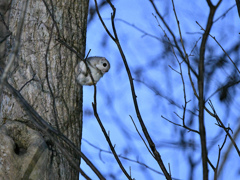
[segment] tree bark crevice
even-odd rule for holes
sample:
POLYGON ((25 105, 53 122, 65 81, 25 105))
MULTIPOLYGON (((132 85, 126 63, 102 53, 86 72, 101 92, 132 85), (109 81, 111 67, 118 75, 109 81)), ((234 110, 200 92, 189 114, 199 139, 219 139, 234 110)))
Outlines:
POLYGON ((51 173, 48 170, 47 172, 48 166, 45 165, 48 164, 49 158, 49 150, 47 144, 42 136, 39 132, 28 127, 23 123, 11 120, 8 120, 5 124, 0 127, 0 135, 1 139, 0 144, 0 155, 1 159, 0 164, 0 179, 17 179, 21 178, 26 179, 47 179, 47 173, 51 173))

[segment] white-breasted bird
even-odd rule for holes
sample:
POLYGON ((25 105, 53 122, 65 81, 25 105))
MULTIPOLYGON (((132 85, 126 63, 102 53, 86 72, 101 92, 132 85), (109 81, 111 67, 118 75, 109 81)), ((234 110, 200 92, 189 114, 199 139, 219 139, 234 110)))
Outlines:
POLYGON ((81 85, 91 85, 96 84, 99 80, 105 73, 109 71, 110 67, 110 64, 108 60, 104 57, 93 56, 95 57, 91 57, 87 58, 85 62, 84 61, 80 61, 76 67, 75 69, 76 77, 77 82, 81 85), (89 72, 86 66, 88 66, 90 73, 89 72), (91 77, 92 74, 92 79, 91 77), (92 80, 93 77, 93 82, 92 80), (90 74, 91 72, 91 76, 90 74))

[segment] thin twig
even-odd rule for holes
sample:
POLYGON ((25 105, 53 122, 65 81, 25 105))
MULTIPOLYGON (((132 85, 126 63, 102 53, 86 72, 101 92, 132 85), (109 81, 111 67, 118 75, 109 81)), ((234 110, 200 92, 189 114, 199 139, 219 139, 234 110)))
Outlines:
POLYGON ((172 179, 167 170, 164 164, 158 151, 157 150, 155 145, 150 135, 149 134, 144 122, 141 116, 138 105, 137 98, 135 91, 135 89, 131 72, 128 65, 126 58, 119 41, 115 25, 115 20, 116 9, 113 5, 110 0, 107 0, 108 3, 111 7, 113 12, 111 14, 111 18, 112 28, 114 36, 112 35, 106 26, 100 14, 98 9, 97 0, 94 0, 97 13, 101 22, 107 33, 112 39, 116 44, 118 48, 124 63, 128 76, 132 94, 132 97, 136 113, 141 126, 143 132, 147 140, 152 151, 155 156, 155 160, 157 161, 165 176, 168 180, 172 179))
POLYGON ((94 115, 96 118, 105 137, 105 139, 106 139, 113 154, 118 164, 122 171, 129 180, 132 180, 131 176, 128 174, 121 162, 110 139, 101 121, 97 111, 97 91, 96 84, 94 84, 94 102, 92 103, 93 111, 94 111, 94 115))
MULTIPOLYGON (((226 165, 227 158, 229 157, 231 150, 233 146, 233 145, 234 144, 230 143, 227 148, 226 153, 225 151, 223 158, 221 159, 223 159, 220 166, 219 165, 218 176, 219 177, 223 169, 224 165, 226 165)), ((238 127, 237 127, 233 136, 233 140, 236 141, 236 139, 237 139, 240 132, 240 123, 238 123, 238 127)), ((240 121, 240 117, 237 121, 239 122, 240 121)))
MULTIPOLYGON (((142 162, 141 162, 138 160, 134 160, 124 156, 120 155, 118 155, 118 157, 126 160, 130 162, 132 162, 140 165, 143 166, 148 169, 160 175, 164 175, 164 174, 150 167, 142 162)), ((99 153, 103 152, 105 153, 112 154, 112 152, 107 150, 102 149, 91 143, 85 139, 82 140, 84 141, 88 144, 94 148, 99 150, 99 153)), ((181 179, 175 178, 174 177, 171 179, 175 180, 179 180, 181 179)))
POLYGON ((173 66, 168 65, 171 69, 180 75, 181 75, 181 72, 179 72, 172 67, 173 66))
POLYGON ((162 40, 158 37, 154 35, 150 34, 149 33, 145 31, 133 24, 131 24, 128 22, 122 19, 117 18, 114 20, 119 21, 120 21, 128 25, 129 26, 133 27, 135 29, 140 32, 144 34, 143 36, 149 36, 149 37, 159 40, 160 41, 162 40))
POLYGON ((190 66, 189 62, 186 61, 186 58, 183 52, 180 47, 179 48, 178 42, 175 35, 167 23, 163 17, 160 13, 155 4, 153 0, 149 0, 149 1, 152 5, 156 13, 163 23, 165 27, 166 27, 168 31, 171 35, 173 39, 175 45, 177 49, 180 54, 180 55, 183 60, 189 67, 191 71, 194 75, 197 79, 198 77, 198 75, 196 71, 190 66))
MULTIPOLYGON (((217 19, 213 21, 213 23, 217 22, 219 19, 225 17, 228 12, 236 6, 236 4, 232 5, 229 9, 226 10, 228 11, 225 12, 217 18, 215 18, 217 19)), ((239 0, 235 0, 238 1, 240 2, 239 0)))
MULTIPOLYGON (((189 101, 187 101, 186 94, 186 90, 185 83, 182 70, 182 63, 179 61, 174 49, 172 45, 171 47, 172 51, 179 65, 180 72, 179 70, 179 72, 174 69, 170 66, 169 67, 180 75, 182 82, 183 88, 184 100, 183 113, 182 117, 175 113, 182 121, 183 124, 182 127, 186 127, 185 122, 185 117, 186 113, 187 105, 189 101)), ((183 43, 183 39, 181 33, 180 25, 176 12, 175 7, 173 2, 172 0, 173 6, 173 10, 175 14, 175 16, 178 26, 180 37, 180 38, 185 55, 188 63, 190 66, 188 56, 186 52, 185 47, 183 43)), ((163 29, 158 21, 158 20, 155 15, 155 17, 158 23, 158 25, 162 30, 165 36, 171 45, 170 40, 170 39, 166 33, 163 29)), ((189 79, 190 79, 193 89, 194 93, 197 94, 191 77, 189 65, 188 67, 189 79)), ((185 128, 189 130, 190 128, 185 128)), ((170 120, 169 122, 171 122, 170 120)))
MULTIPOLYGON (((187 53, 186 52, 185 50, 186 55, 185 53, 185 57, 186 56, 185 62, 187 62, 188 68, 188 74, 191 84, 194 94, 198 99, 198 95, 194 84, 191 76, 191 72, 190 70, 191 68, 187 53)), ((160 24, 156 16, 153 14, 153 15, 155 18, 158 24, 158 25, 164 33, 164 35, 168 40, 170 43, 171 44, 170 38, 168 37, 165 31, 160 24)), ((173 46, 171 46, 173 53, 178 62, 179 63, 180 63, 177 57, 174 49, 173 46)), ((179 24, 179 22, 177 19, 179 29, 180 31, 181 32, 179 24)), ((184 40, 180 41, 183 42, 183 41, 184 40)), ((184 46, 183 43, 182 45, 184 46)), ((182 37, 181 38, 182 40, 182 37)))
POLYGON ((129 115, 134 125, 137 132, 144 143, 149 152, 153 157, 154 158, 155 158, 154 155, 149 148, 146 143, 142 136, 138 130, 136 125, 131 115, 129 115))
POLYGON ((224 145, 225 145, 227 137, 227 135, 225 135, 225 137, 221 147, 219 145, 219 149, 217 163, 214 173, 214 180, 217 180, 218 169, 221 155, 221 150, 222 150, 224 145))
MULTIPOLYGON (((144 85, 156 94, 156 95, 161 97, 168 101, 169 103, 176 106, 177 108, 182 109, 182 106, 178 104, 172 99, 171 98, 171 97, 166 96, 163 94, 158 90, 157 89, 155 86, 151 85, 150 86, 149 80, 144 81, 137 79, 135 79, 133 80, 141 83, 144 85), (149 83, 146 83, 147 82, 149 83)), ((198 115, 189 109, 186 109, 187 111, 195 116, 199 116, 198 115)))
POLYGON ((182 127, 188 130, 196 133, 198 134, 200 133, 196 130, 190 128, 185 125, 182 125, 174 122, 170 120, 163 116, 161 116, 162 118, 175 125, 178 126, 182 127))
MULTIPOLYGON (((147 168, 148 169, 149 169, 154 172, 158 174, 164 175, 164 174, 154 169, 143 163, 138 161, 139 160, 134 160, 121 155, 119 155, 117 156, 128 161, 136 163, 141 165, 147 168)), ((107 150, 102 149, 93 144, 88 141, 84 139, 83 139, 85 142, 96 149, 97 149, 101 152, 108 153, 108 154, 112 154, 112 152, 107 150)))
POLYGON ((163 116, 161 116, 162 118, 173 124, 177 126, 182 127, 182 125, 174 122, 170 120, 163 116))
POLYGON ((168 163, 169 171, 170 176, 171 176, 171 172, 170 163, 168 163))
POLYGON ((196 47, 198 43, 201 38, 200 36, 199 38, 196 42, 189 55, 189 56, 193 56, 192 53, 196 47))
POLYGON ((213 105, 211 101, 210 99, 209 104, 213 111, 213 115, 212 115, 216 120, 219 125, 219 127, 223 128, 223 129, 226 133, 230 139, 236 150, 240 158, 240 151, 236 143, 232 137, 229 132, 229 128, 226 128, 224 124, 223 124, 221 120, 217 114, 213 105))
MULTIPOLYGON (((190 67, 190 62, 189 57, 186 51, 185 46, 183 42, 183 40, 180 26, 180 22, 179 22, 177 14, 175 8, 174 1, 172 0, 172 4, 175 17, 177 22, 179 34, 180 35, 180 39, 181 43, 184 53, 188 67, 188 73, 189 79, 191 83, 192 88, 196 97, 198 98, 198 95, 194 84, 191 76, 190 68, 191 66, 190 67)), ((181 69, 181 66, 180 67, 181 69)), ((185 101, 186 103, 186 100, 185 101)))
POLYGON ((240 80, 239 80, 235 82, 233 82, 230 84, 225 85, 219 88, 212 93, 206 100, 206 102, 212 98, 216 93, 220 91, 224 88, 228 88, 236 85, 240 83, 240 80))
MULTIPOLYGON (((214 38, 214 40, 222 50, 232 63, 235 67, 239 74, 240 74, 240 71, 235 63, 224 49, 214 36, 212 36, 209 32, 208 34, 213 40, 214 38)), ((201 27, 201 31, 202 29, 205 33, 206 31, 198 22, 198 21, 195 22, 201 27)))

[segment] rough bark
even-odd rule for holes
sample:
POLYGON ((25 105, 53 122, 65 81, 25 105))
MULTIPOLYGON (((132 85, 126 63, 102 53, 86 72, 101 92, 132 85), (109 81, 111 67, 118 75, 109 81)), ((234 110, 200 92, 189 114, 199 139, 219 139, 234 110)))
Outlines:
MULTIPOLYGON (((82 88, 76 84, 74 68, 79 60, 76 55, 56 40, 60 37, 65 40, 68 44, 76 49, 83 55, 85 54, 86 29, 88 6, 88 0, 79 0, 75 1, 71 0, 50 1, 46 0, 46 3, 40 0, 29 0, 21 38, 21 43, 18 55, 15 59, 14 63, 8 74, 8 82, 17 89, 33 108, 50 124, 68 137, 76 146, 80 148, 82 129, 82 88)), ((12 94, 4 88, 1 97, 0 122, 2 126, 0 130, 1 136, 5 140, 1 142, 0 152, 1 158, 4 152, 6 157, 0 160, 0 176, 4 179, 14 179, 14 177, 22 178, 27 172, 31 179, 78 179, 78 172, 73 168, 63 156, 58 149, 50 148, 47 137, 41 132, 32 129, 33 126, 27 127, 29 123, 29 118, 27 113, 14 98, 12 94), (24 155, 20 155, 16 153, 16 147, 25 149, 24 155), (32 166, 32 161, 37 162, 38 166, 33 167, 29 170, 28 166, 32 166), (16 127, 17 131, 25 133, 12 133, 16 127), (40 155, 35 156, 37 151, 41 151, 40 155), (24 160, 27 156, 30 160, 24 160), (26 138, 29 141, 25 142, 26 138)), ((17 28, 17 23, 22 10, 22 0, 17 0, 12 2, 0 0, 0 11, 5 21, 0 21, 1 39, 6 38, 0 45, 1 69, 8 61, 8 57, 14 44, 17 28)), ((79 158, 75 157, 75 162, 80 163, 79 158)))
POLYGON ((0 145, 1 149, 0 154, 1 159, 0 172, 0 179, 17 180, 20 176, 23 179, 48 179, 47 168, 46 164, 49 162, 49 151, 46 143, 44 139, 40 134, 40 133, 28 127, 24 124, 19 122, 9 121, 2 126, 1 125, 0 132, 0 139, 1 137, 0 145))
POLYGON ((6 43, 3 43, 11 34, 8 27, 9 12, 11 1, 9 0, 1 0, 0 3, 0 67, 3 67, 4 65, 4 59, 6 55, 6 43))

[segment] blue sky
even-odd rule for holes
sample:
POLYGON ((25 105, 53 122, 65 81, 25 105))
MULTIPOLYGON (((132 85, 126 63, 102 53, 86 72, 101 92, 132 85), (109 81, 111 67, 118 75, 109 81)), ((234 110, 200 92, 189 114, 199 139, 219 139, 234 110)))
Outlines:
MULTIPOLYGON (((181 120, 176 116, 175 112, 181 116, 183 111, 181 107, 184 103, 182 83, 179 74, 173 71, 170 66, 179 72, 179 66, 172 53, 167 50, 165 44, 167 40, 164 35, 152 13, 156 14, 149 1, 139 0, 112 1, 117 10, 116 15, 116 26, 119 38, 128 62, 132 74, 135 79, 134 83, 140 110, 144 121, 153 140, 166 166, 170 163, 172 177, 180 179, 190 179, 191 170, 189 164, 189 159, 195 161, 196 167, 193 172, 193 179, 202 179, 200 139, 198 135, 170 123, 161 117, 161 115, 176 123, 181 124, 181 120), (147 33, 140 32, 137 28, 147 33), (169 102, 173 100, 174 104, 169 102)), ((98 94, 97 98, 99 115, 106 129, 110 134, 111 142, 115 144, 117 153, 132 160, 141 162, 161 173, 159 166, 149 153, 134 127, 129 115, 132 116, 139 130, 143 134, 137 119, 132 100, 128 77, 119 52, 113 41, 108 37, 97 16, 89 24, 87 32, 87 51, 91 49, 90 56, 104 56, 111 62, 111 70, 101 79, 97 85, 98 94)), ((92 112, 93 92, 93 87, 84 87, 84 120, 82 150, 108 179, 126 179, 111 154, 103 152, 98 149, 110 151, 102 132, 92 112)), ((176 1, 175 6, 178 16, 187 53, 189 54, 203 32, 196 23, 197 20, 205 28, 209 11, 206 1, 176 1)), ((211 32, 227 52, 231 50, 233 45, 239 43, 240 21, 235 5, 225 16, 214 23, 211 32)), ((240 101, 239 84, 235 90, 234 98, 228 103, 224 103, 219 100, 219 93, 215 94, 211 99, 216 111, 226 127, 229 123, 234 133, 239 124, 240 116, 239 109, 240 101)), ((214 166, 217 160, 218 146, 222 144, 225 134, 216 124, 216 120, 206 114, 205 117, 207 137, 208 155, 214 166)), ((208 81, 205 97, 208 97, 233 74, 235 68, 227 58, 226 66, 217 69, 208 81)), ((136 179, 166 179, 161 175, 136 163, 121 159, 128 172, 131 166, 131 176, 136 179)), ((240 172, 239 157, 235 149, 231 149, 230 156, 227 160, 222 174, 219 179, 240 179, 240 172)), ((178 39, 179 35, 172 7, 171 1, 156 1, 157 7, 178 39)), ((205 57, 207 71, 211 72, 212 64, 225 54, 213 39, 209 37, 207 43, 208 48, 205 57)), ((187 72, 187 66, 182 64, 186 88, 187 100, 191 100, 187 108, 197 114, 197 100, 193 93, 187 72)), ((234 0, 229 1, 223 1, 216 13, 215 20, 235 4, 234 0)), ((111 29, 110 18, 112 9, 108 6, 101 8, 101 14, 107 26, 111 29)), ((187 111, 186 122, 191 123, 190 127, 198 130, 198 117, 187 111)), ((197 72, 197 62, 201 40, 200 40, 193 52, 194 56, 189 58, 193 66, 197 72)), ((98 179, 84 163, 80 166, 92 179, 98 179)), ((239 62, 239 50, 229 54, 234 61, 239 62)), ((222 157, 226 152, 230 142, 228 138, 222 152, 222 157)), ((167 33, 172 43, 172 37, 158 17, 160 24, 167 33)), ((209 178, 213 180, 213 170, 209 167, 209 178)), ((196 78, 194 78, 196 89, 197 85, 196 78)), ((239 137, 236 142, 240 144, 239 137)), ((94 1, 89 1, 92 6, 94 1)))

